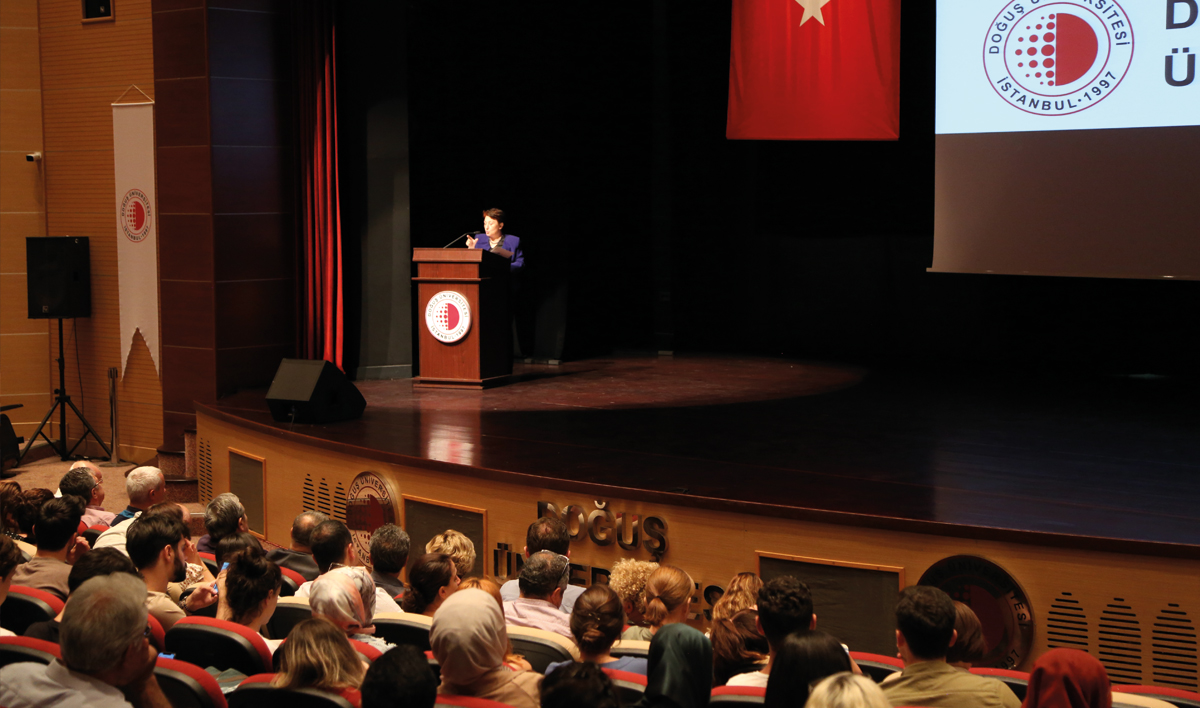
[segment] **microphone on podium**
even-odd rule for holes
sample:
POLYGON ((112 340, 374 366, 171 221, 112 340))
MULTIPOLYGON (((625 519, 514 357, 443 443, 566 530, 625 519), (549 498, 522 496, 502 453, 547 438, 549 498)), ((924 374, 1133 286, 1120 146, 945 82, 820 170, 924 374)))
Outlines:
POLYGON ((449 243, 442 247, 443 249, 448 247, 464 237, 473 236, 478 236, 483 235, 484 232, 478 231, 472 232, 468 232, 461 235, 453 240, 449 243))

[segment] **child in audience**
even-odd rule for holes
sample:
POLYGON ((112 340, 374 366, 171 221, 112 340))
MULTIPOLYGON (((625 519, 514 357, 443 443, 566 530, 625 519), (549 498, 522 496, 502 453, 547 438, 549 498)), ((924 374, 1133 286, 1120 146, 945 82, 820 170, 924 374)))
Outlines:
MULTIPOLYGON (((611 647, 620 635, 624 620, 624 614, 619 596, 609 586, 597 584, 590 587, 582 593, 576 601, 570 619, 570 629, 580 650, 580 662, 590 662, 605 668, 647 675, 647 659, 630 656, 615 658, 610 653, 611 647)), ((547 676, 559 668, 576 662, 564 661, 549 664, 545 672, 547 676)))
POLYGON ((399 705, 408 708, 433 708, 436 701, 438 681, 423 652, 411 645, 399 645, 374 661, 366 673, 361 685, 362 708, 394 708, 399 705))
POLYGON ((459 579, 463 579, 472 573, 476 557, 476 552, 472 541, 464 534, 449 528, 444 532, 435 536, 426 544, 425 553, 443 553, 448 555, 453 559, 459 579))
POLYGON ((759 671, 765 667, 769 657, 769 644, 757 627, 758 612, 752 609, 744 609, 730 618, 714 620, 711 632, 714 660, 714 686, 724 686, 733 676, 745 673, 759 671))
POLYGON ((849 655, 839 641, 822 630, 797 631, 788 635, 779 651, 768 682, 765 703, 768 708, 782 708, 794 706, 803 706, 808 699, 811 684, 833 674, 852 671, 849 655))
POLYGON ((866 676, 849 673, 838 673, 824 679, 812 689, 804 708, 892 708, 878 685, 866 676))
POLYGON ((755 573, 747 572, 742 572, 733 577, 724 593, 712 608, 712 620, 715 624, 719 620, 732 618, 736 613, 747 609, 756 608, 758 592, 763 585, 762 581, 755 573))
POLYGON ((609 586, 620 596, 627 620, 631 625, 622 633, 621 640, 632 640, 649 641, 653 635, 649 628, 644 626, 646 622, 644 618, 645 604, 644 590, 647 579, 658 567, 658 563, 629 559, 621 559, 614 564, 609 577, 609 586))
MULTIPOLYGON (((491 595, 503 609, 503 601, 500 585, 489 579, 477 576, 464 579, 459 586, 459 590, 474 588, 482 590, 491 595)), ((515 653, 510 638, 507 649, 504 663, 514 670, 532 670, 531 664, 521 655, 515 653)))
POLYGON ((650 634, 655 634, 666 625, 685 622, 689 613, 689 605, 694 584, 689 575, 678 567, 662 565, 651 574, 647 580, 644 592, 645 598, 645 608, 644 617, 650 626, 650 634))
POLYGON ((621 708, 621 703, 617 691, 611 680, 597 665, 590 663, 565 662, 565 666, 551 675, 549 670, 541 688, 541 708, 621 708))
POLYGON ((699 631, 685 624, 676 623, 661 627, 650 643, 648 662, 648 677, 646 691, 636 708, 699 708, 708 705, 712 681, 712 652, 710 642, 699 631))
POLYGON ((408 582, 401 604, 403 611, 433 617, 442 603, 458 589, 460 581, 456 566, 451 556, 443 553, 426 553, 408 571, 408 582))
POLYGON ((358 689, 363 680, 365 666, 343 632, 331 622, 321 617, 315 617, 299 623, 293 627, 281 649, 279 670, 270 684, 276 687, 291 689, 316 689, 339 695, 354 704, 358 703, 358 689))
POLYGON ((955 627, 957 638, 947 651, 946 661, 951 665, 964 670, 969 670, 972 666, 982 661, 987 654, 988 649, 980 621, 972 609, 967 605, 959 601, 955 601, 956 616, 955 627))
MULTIPOLYGON (((229 563, 229 567, 220 574, 219 583, 217 619, 234 622, 260 633, 275 611, 282 582, 282 574, 278 566, 266 558, 263 553, 252 548, 245 548, 224 556, 229 563)), ((264 639, 272 652, 276 652, 283 639, 264 639)), ((219 545, 223 545, 229 537, 222 539, 219 545)))
POLYGON ((374 636, 375 628, 373 622, 376 594, 374 583, 364 567, 335 567, 317 578, 310 587, 309 601, 314 617, 324 617, 341 629, 349 638, 372 646, 383 652, 390 650, 394 645, 374 636))
POLYGON ((1032 670, 1022 708, 1112 708, 1111 684, 1105 669, 1099 660, 1087 653, 1076 649, 1059 648, 1048 651, 1036 661, 1032 670))
POLYGON ((450 595, 442 604, 433 619, 430 635, 432 651, 441 668, 441 683, 439 693, 455 695, 474 696, 504 703, 517 708, 538 708, 541 675, 531 671, 515 671, 504 665, 508 642, 503 613, 493 598, 481 590, 468 589, 450 595))

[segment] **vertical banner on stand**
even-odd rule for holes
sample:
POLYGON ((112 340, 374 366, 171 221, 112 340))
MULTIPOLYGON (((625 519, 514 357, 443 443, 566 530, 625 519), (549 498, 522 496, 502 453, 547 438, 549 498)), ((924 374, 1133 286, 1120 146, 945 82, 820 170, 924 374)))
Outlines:
POLYGON ((124 375, 136 331, 140 331, 148 347, 156 369, 161 376, 159 321, 156 183, 154 137, 154 102, 113 103, 114 158, 121 341, 121 370, 124 375))

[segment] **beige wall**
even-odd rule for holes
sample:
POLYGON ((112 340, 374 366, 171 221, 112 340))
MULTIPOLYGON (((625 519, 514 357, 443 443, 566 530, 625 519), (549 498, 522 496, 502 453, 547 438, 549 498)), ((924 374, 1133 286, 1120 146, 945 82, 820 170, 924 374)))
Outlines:
POLYGON ((0 0, 0 405, 23 404, 24 408, 8 412, 18 436, 30 437, 51 403, 49 325, 47 321, 27 319, 25 237, 46 235, 44 162, 26 162, 25 154, 43 151, 41 74, 39 65, 38 0, 0 0))

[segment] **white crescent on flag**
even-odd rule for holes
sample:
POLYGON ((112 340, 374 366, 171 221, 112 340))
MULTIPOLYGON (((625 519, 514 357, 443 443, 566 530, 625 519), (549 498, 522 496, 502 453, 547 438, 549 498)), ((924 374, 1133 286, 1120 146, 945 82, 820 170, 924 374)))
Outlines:
POLYGON ((814 18, 824 26, 825 24, 822 13, 822 7, 832 0, 796 0, 796 2, 804 8, 804 13, 802 17, 800 25, 802 26, 810 19, 814 18))

